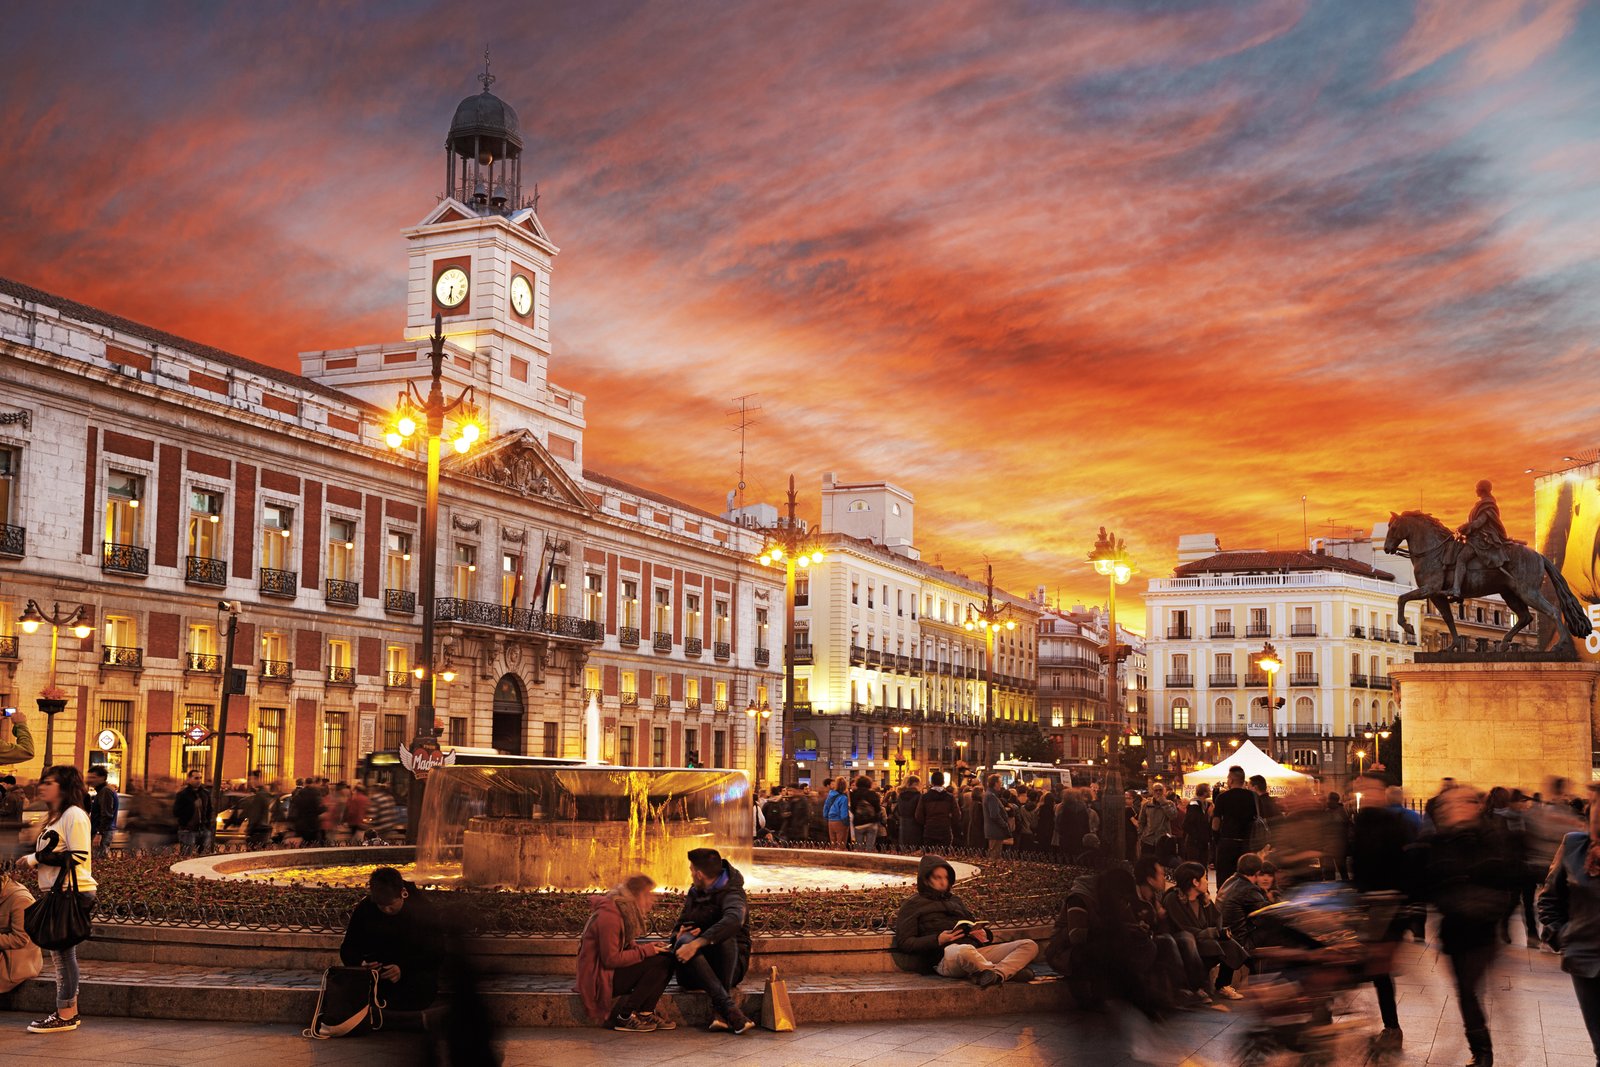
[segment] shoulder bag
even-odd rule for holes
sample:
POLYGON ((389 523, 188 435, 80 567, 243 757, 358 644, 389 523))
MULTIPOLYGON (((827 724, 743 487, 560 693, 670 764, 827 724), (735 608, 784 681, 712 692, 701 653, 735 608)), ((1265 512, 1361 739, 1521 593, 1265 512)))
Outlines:
POLYGON ((24 927, 30 939, 43 950, 65 950, 86 941, 92 934, 91 916, 93 905, 80 894, 75 861, 71 861, 58 875, 52 888, 27 908, 24 914, 24 927))

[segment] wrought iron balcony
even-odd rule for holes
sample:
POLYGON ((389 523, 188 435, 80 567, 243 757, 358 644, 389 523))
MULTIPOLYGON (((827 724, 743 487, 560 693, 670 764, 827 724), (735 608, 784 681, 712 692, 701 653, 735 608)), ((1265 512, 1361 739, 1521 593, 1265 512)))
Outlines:
POLYGON ((1194 686, 1194 676, 1191 674, 1168 674, 1166 677, 1166 685, 1170 688, 1189 688, 1194 686))
POLYGON ((1210 675, 1209 683, 1211 688, 1236 688, 1238 685, 1238 676, 1232 673, 1222 674, 1214 673, 1210 675))
POLYGON ((1320 685, 1320 675, 1315 672, 1302 673, 1298 672, 1290 674, 1290 686, 1316 686, 1320 685))
POLYGON ((102 568, 104 572, 143 576, 148 574, 149 549, 140 546, 103 542, 102 568))
POLYGON ((652 645, 655 652, 670 653, 673 644, 670 632, 658 632, 653 635, 652 645))
POLYGON ((686 657, 690 657, 699 658, 703 653, 703 640, 700 638, 686 638, 684 642, 684 653, 686 657))
POLYGON ((269 659, 262 659, 260 663, 260 677, 262 681, 278 681, 287 682, 292 679, 293 671, 293 663, 288 661, 269 659))
POLYGON ((850 661, 853 666, 865 664, 867 655, 867 650, 861 646, 853 644, 850 647, 850 661))
POLYGON ((639 705, 639 694, 635 692, 625 692, 621 694, 620 702, 623 707, 632 707, 637 708, 639 705))
POLYGON ((1230 624, 1225 625, 1214 625, 1211 629, 1211 638, 1230 639, 1235 636, 1234 627, 1230 624))
POLYGON ((227 583, 226 564, 224 560, 191 555, 186 557, 185 574, 185 581, 190 584, 218 587, 225 587, 227 583))
POLYGON ((713 651, 714 658, 718 660, 728 660, 731 656, 731 643, 722 641, 714 642, 713 651))
POLYGON ((326 676, 329 684, 340 685, 355 685, 355 668, 348 666, 329 666, 326 670, 326 676))
POLYGON ((0 659, 8 659, 13 660, 18 658, 18 638, 12 634, 5 636, 0 636, 0 659))
POLYGON ((412 689, 413 675, 410 671, 400 670, 402 671, 389 670, 385 672, 385 688, 398 689, 412 689))
POLYGON ((653 697, 653 706, 656 711, 669 711, 671 707, 671 697, 668 695, 662 695, 658 694, 653 697))
POLYGON ((765 667, 770 664, 771 656, 770 648, 758 647, 754 651, 754 657, 756 666, 761 667, 765 667))
POLYGON ((1362 673, 1352 673, 1350 677, 1350 685, 1354 688, 1367 688, 1369 680, 1367 675, 1362 673))
POLYGON ((636 627, 623 626, 619 628, 619 644, 626 648, 637 648, 640 643, 640 630, 636 627))
POLYGON ((1260 673, 1252 672, 1246 675, 1244 683, 1245 687, 1265 687, 1267 684, 1267 674, 1263 672, 1260 673))
POLYGON ((603 702, 603 691, 598 688, 585 687, 583 691, 583 700, 585 707, 592 700, 598 704, 603 702))
POLYGON ((725 700, 714 700, 712 708, 714 713, 726 713, 729 709, 729 703, 725 700))
POLYGON ((600 623, 581 618, 530 609, 515 608, 492 603, 454 598, 437 598, 435 602, 435 619, 440 622, 450 622, 530 633, 540 633, 591 641, 600 640, 600 623))
POLYGON ((105 645, 102 649, 102 657, 101 662, 102 666, 137 670, 143 668, 143 649, 123 646, 105 645))
POLYGON ((1187 626, 1169 626, 1167 630, 1167 638, 1185 640, 1193 638, 1193 631, 1187 626))
POLYGON ((416 594, 411 590, 389 588, 385 590, 385 612, 400 614, 414 614, 416 603, 416 594))
POLYGON ((221 655, 189 652, 186 657, 186 670, 190 672, 215 674, 221 672, 221 655))
POLYGON ((1271 626, 1252 624, 1247 627, 1246 634, 1246 638, 1267 638, 1271 636, 1271 626))
POLYGON ((1316 624, 1302 624, 1298 623, 1291 626, 1291 636, 1296 637, 1312 637, 1317 636, 1318 630, 1316 624))
POLYGON ((1370 680, 1370 687, 1374 689, 1382 689, 1387 690, 1391 688, 1391 678, 1387 675, 1373 675, 1370 680))
POLYGON ((24 527, 8 524, 0 524, 0 555, 19 557, 25 555, 26 532, 24 527))
POLYGON ((294 572, 262 567, 260 571, 260 591, 265 595, 288 598, 297 597, 298 573, 294 572))
POLYGON ((358 582, 335 579, 325 579, 325 602, 330 605, 351 606, 357 606, 360 598, 360 586, 358 582))
POLYGON ((697 712, 701 710, 702 706, 701 698, 696 697, 685 699, 685 710, 691 712, 697 712))
POLYGON ((1353 624, 1350 628, 1350 637, 1357 639, 1365 639, 1365 630, 1363 626, 1353 624))

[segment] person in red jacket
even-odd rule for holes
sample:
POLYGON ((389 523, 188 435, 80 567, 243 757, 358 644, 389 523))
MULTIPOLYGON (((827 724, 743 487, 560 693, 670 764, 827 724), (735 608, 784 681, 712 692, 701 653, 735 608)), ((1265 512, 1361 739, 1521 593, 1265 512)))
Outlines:
POLYGON ((605 1026, 616 1031, 640 1033, 674 1029, 676 1025, 653 1011, 671 976, 672 960, 666 941, 638 941, 645 931, 645 919, 655 904, 655 881, 645 874, 636 874, 606 893, 591 898, 592 911, 581 936, 577 965, 576 991, 580 992, 590 1019, 603 1019, 605 1026))

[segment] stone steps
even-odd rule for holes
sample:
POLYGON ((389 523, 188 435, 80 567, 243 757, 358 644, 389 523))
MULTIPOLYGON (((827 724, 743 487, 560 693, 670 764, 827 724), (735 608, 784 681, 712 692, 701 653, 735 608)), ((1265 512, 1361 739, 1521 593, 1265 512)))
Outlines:
MULTIPOLYGON (((86 1016, 232 1021, 243 1019, 306 1026, 311 1020, 321 979, 321 971, 136 964, 102 961, 83 961, 79 1005, 86 1016)), ((888 973, 792 976, 786 979, 796 1016, 800 1023, 914 1019, 1051 1011, 1069 1004, 1067 983, 1057 981, 979 989, 972 983, 898 972, 888 973)), ((573 1027, 589 1025, 569 975, 502 974, 483 977, 481 991, 499 1025, 529 1027, 573 1027)), ((47 1013, 54 1008, 54 978, 47 973, 0 997, 0 1010, 47 1013)), ((703 1025, 710 1020, 709 1003, 703 993, 674 990, 662 999, 661 1010, 684 1025, 703 1025)), ((758 1019, 765 981, 752 976, 739 989, 744 1012, 758 1019)))

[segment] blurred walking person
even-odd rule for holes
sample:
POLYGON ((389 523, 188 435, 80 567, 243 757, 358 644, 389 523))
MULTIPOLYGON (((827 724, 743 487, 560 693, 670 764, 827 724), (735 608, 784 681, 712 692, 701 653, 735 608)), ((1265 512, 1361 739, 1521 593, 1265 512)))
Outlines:
POLYGON ((1598 1064, 1600 1060, 1600 787, 1592 787, 1588 829, 1566 834, 1538 901, 1538 917, 1543 926, 1544 941, 1562 954, 1562 969, 1569 973, 1598 1064))

